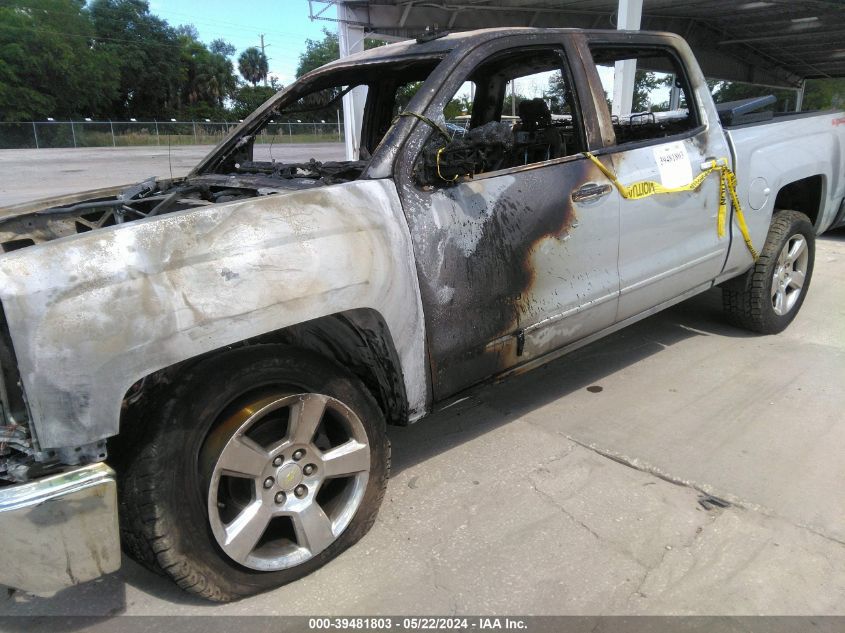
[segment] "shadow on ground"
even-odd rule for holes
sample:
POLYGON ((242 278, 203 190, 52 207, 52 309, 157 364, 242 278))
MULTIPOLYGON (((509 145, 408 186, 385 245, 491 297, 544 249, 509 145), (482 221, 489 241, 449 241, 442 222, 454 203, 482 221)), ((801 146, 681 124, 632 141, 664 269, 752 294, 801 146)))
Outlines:
POLYGON ((397 474, 437 454, 490 431, 576 391, 589 387, 598 388, 605 378, 669 347, 692 337, 713 335, 744 338, 755 335, 727 324, 721 310, 721 291, 715 288, 528 373, 512 377, 498 383, 483 385, 467 392, 466 399, 412 426, 391 428, 389 432, 393 447, 393 473, 397 474), (486 405, 481 412, 474 410, 481 399, 486 405))

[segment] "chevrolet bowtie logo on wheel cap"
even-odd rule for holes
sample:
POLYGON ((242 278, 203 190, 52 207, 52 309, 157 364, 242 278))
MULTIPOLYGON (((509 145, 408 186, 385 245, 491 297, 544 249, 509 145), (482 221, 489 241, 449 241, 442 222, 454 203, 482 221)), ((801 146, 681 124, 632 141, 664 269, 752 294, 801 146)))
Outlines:
POLYGON ((288 464, 278 469, 276 479, 279 487, 286 491, 292 491, 297 485, 301 483, 303 477, 301 468, 297 464, 289 463, 288 464))

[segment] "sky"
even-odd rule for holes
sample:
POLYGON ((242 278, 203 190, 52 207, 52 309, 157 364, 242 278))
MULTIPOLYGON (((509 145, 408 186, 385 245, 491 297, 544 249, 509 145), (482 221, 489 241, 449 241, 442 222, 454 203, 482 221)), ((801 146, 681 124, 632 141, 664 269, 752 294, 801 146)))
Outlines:
MULTIPOLYGON (((300 53, 304 51, 306 39, 321 39, 323 28, 336 32, 336 25, 333 21, 309 19, 309 0, 252 0, 237 2, 230 0, 148 0, 152 13, 166 20, 173 26, 190 23, 196 27, 203 42, 208 43, 217 38, 222 38, 234 45, 237 50, 233 62, 245 48, 260 45, 260 34, 265 34, 265 51, 269 59, 270 76, 276 77, 284 86, 294 81, 300 53)), ((548 76, 517 81, 516 91, 528 97, 542 97, 548 88, 548 76)), ((337 15, 334 6, 314 1, 314 13, 326 8, 322 16, 332 18, 337 15)), ((600 72, 605 89, 612 95, 613 87, 612 71, 600 72)))
MULTIPOLYGON (((237 50, 234 59, 245 49, 251 46, 259 46, 261 32, 265 35, 265 52, 269 59, 270 75, 276 77, 285 86, 293 81, 300 53, 304 51, 306 39, 321 39, 323 27, 335 32, 336 26, 335 22, 309 19, 309 6, 307 0, 252 0, 237 2, 230 0, 149 0, 150 9, 152 13, 166 20, 173 26, 190 23, 196 27, 203 42, 208 43, 217 38, 222 38, 234 45, 237 50)), ((323 16, 332 17, 336 15, 334 8, 330 6, 323 16)), ((315 2, 315 13, 327 5, 315 2)))

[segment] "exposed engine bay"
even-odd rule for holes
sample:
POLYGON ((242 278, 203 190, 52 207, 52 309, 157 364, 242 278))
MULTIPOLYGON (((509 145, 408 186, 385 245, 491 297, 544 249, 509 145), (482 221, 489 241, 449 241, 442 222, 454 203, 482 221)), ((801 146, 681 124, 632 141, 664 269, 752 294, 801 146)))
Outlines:
POLYGON ((28 429, 21 425, 2 425, 0 429, 0 481, 17 482, 28 480, 30 465, 33 461, 34 451, 28 429))
POLYGON ((305 163, 286 163, 245 160, 234 165, 234 172, 226 174, 205 174, 177 180, 158 180, 151 178, 125 189, 116 196, 94 199, 67 205, 48 208, 31 213, 0 218, 0 248, 5 252, 97 229, 192 208, 281 193, 286 191, 318 187, 345 182, 359 178, 367 161, 320 162, 313 159, 305 163))

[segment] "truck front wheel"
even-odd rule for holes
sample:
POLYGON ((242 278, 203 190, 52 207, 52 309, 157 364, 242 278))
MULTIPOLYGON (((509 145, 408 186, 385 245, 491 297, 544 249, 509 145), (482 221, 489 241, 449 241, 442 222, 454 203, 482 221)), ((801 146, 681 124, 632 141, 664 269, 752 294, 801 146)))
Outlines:
POLYGON ((808 290, 813 270, 815 247, 815 230, 807 216, 798 211, 776 211, 765 243, 756 264, 745 274, 724 284, 722 290, 724 310, 733 324, 763 334, 776 334, 785 329, 798 313, 808 290))
POLYGON ((263 345, 233 350, 197 364, 160 399, 160 405, 143 420, 145 441, 126 462, 121 478, 121 525, 127 550, 147 566, 171 576, 182 588, 213 601, 229 601, 297 580, 326 563, 362 537, 372 525, 385 490, 389 468, 389 448, 383 415, 370 393, 357 378, 327 360, 309 352, 276 345, 263 345))

